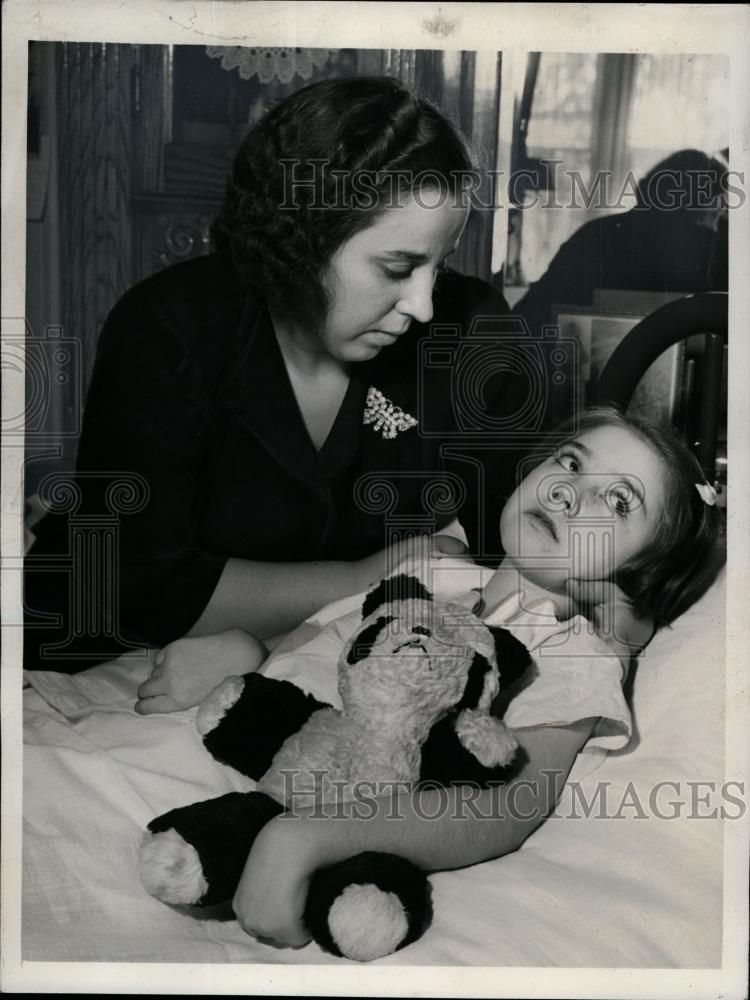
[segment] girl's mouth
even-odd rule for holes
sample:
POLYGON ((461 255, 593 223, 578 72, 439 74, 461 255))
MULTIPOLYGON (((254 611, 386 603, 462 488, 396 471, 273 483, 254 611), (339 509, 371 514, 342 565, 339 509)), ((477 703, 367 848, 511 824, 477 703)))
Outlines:
POLYGON ((529 515, 543 527, 551 536, 556 541, 558 541, 558 535, 554 524, 552 520, 544 511, 538 510, 529 511, 529 515))

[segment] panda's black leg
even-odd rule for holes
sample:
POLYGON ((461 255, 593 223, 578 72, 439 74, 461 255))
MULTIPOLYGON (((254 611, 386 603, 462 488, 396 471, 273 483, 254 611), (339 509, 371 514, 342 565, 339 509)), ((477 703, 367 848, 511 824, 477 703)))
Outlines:
POLYGON ((260 792, 234 793, 174 809, 151 821, 140 850, 140 878, 147 891, 164 902, 176 904, 206 906, 214 905, 231 899, 237 886, 252 844, 259 831, 282 810, 281 806, 268 796, 260 792))
POLYGON ((200 705, 196 719, 196 726, 208 751, 218 760, 257 780, 268 770, 275 755, 289 736, 300 730, 314 712, 327 706, 288 681, 272 679, 252 672, 242 677, 228 677, 212 690, 200 705))
POLYGON ((425 872, 399 856, 374 852, 365 852, 339 863, 317 870, 311 879, 304 915, 305 924, 316 942, 325 950, 337 955, 360 961, 369 961, 383 957, 417 940, 424 932, 431 917, 430 887, 425 872))

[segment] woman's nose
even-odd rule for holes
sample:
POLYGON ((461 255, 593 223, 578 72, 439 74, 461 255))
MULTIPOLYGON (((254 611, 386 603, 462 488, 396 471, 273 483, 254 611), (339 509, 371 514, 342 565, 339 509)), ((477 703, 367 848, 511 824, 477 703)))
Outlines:
POLYGON ((424 273, 418 274, 415 270, 403 291, 402 297, 396 305, 396 310, 420 323, 428 323, 433 317, 433 282, 428 270, 424 269, 424 273))

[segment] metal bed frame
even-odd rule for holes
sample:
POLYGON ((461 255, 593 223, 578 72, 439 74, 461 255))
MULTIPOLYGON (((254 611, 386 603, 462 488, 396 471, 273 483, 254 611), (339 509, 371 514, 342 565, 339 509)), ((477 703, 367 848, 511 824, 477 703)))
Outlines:
POLYGON ((717 442, 722 394, 724 346, 728 341, 728 295, 724 292, 709 292, 688 296, 662 306, 635 326, 613 352, 593 389, 593 402, 597 404, 612 404, 624 410, 640 380, 655 359, 671 346, 692 336, 705 334, 704 354, 702 359, 699 409, 696 432, 689 444, 700 463, 708 482, 714 483, 717 477, 717 442))

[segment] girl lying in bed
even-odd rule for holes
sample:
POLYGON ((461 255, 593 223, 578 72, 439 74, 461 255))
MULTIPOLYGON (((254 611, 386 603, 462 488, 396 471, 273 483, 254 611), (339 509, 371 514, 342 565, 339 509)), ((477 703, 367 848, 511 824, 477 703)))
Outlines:
MULTIPOLYGON (((713 582, 723 562, 720 511, 696 460, 673 433, 622 417, 617 411, 604 408, 583 412, 569 438, 557 431, 557 446, 529 462, 526 475, 502 511, 500 525, 505 557, 481 593, 466 594, 463 599, 488 622, 508 628, 530 648, 534 663, 506 706, 504 717, 525 753, 525 762, 511 783, 479 792, 467 809, 460 789, 426 789, 398 798, 398 821, 389 802, 366 822, 342 815, 342 803, 328 819, 299 810, 293 819, 271 820, 254 842, 232 906, 246 932, 283 945, 300 946, 311 938, 301 920, 309 877, 315 869, 368 850, 396 853, 428 871, 464 867, 514 851, 553 809, 578 752, 586 745, 612 749, 626 745, 630 735, 630 715, 621 688, 630 657, 618 631, 616 604, 603 602, 609 613, 603 617, 596 607, 582 608, 571 580, 613 582, 628 599, 627 612, 662 628, 684 612, 713 582), (580 614, 584 609, 597 626, 595 635, 580 614)), ((140 687, 137 710, 145 714, 191 707, 225 676, 259 669, 268 652, 254 637, 234 631, 217 636, 179 640, 158 653, 151 678, 140 687)), ((339 617, 285 658, 315 675, 315 659, 327 668, 309 683, 315 695, 335 704, 335 691, 336 653, 359 622, 358 613, 339 617)))

